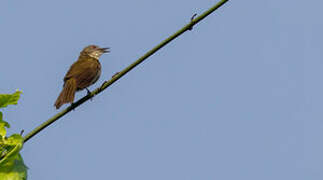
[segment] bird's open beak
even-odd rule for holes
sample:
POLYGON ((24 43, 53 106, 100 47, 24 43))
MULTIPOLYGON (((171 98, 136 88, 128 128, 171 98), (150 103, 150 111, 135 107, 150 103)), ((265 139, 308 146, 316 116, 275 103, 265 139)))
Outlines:
POLYGON ((100 49, 103 53, 107 53, 110 52, 110 48, 106 47, 108 48, 100 48, 100 49))

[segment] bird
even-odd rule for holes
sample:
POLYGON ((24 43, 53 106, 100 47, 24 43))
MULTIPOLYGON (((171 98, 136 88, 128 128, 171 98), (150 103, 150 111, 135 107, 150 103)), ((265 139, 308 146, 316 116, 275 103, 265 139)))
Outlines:
POLYGON ((101 74, 101 65, 99 59, 102 54, 110 52, 110 48, 106 47, 107 48, 101 48, 96 45, 88 45, 81 51, 79 56, 77 60, 71 65, 63 80, 64 80, 63 90, 60 93, 54 105, 58 109, 64 104, 69 103, 73 104, 74 100, 75 92, 81 90, 86 89, 89 94, 91 92, 86 88, 88 87, 96 82, 99 78, 101 74))

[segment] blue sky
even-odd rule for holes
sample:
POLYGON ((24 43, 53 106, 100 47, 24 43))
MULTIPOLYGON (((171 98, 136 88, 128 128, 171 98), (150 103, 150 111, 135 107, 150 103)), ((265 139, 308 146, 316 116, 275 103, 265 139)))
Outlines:
MULTIPOLYGON (((195 27, 155 54, 91 101, 87 102, 40 133, 25 144, 22 154, 29 169, 29 179, 38 180, 88 179, 189 180, 216 179, 229 180, 244 179, 252 180, 293 179, 323 179, 322 137, 323 133, 323 113, 322 56, 323 43, 322 1, 316 0, 306 1, 258 1, 254 0, 240 1, 231 0, 195 27)), ((107 1, 103 0, 9 1, 0 1, 1 49, 0 93, 12 93, 18 88, 22 90, 23 94, 18 106, 9 107, 4 112, 4 118, 12 124, 9 133, 19 132, 23 128, 27 133, 58 112, 53 105, 63 85, 63 78, 70 65, 76 60, 80 52, 86 45, 94 44, 111 47, 111 53, 101 57, 102 75, 96 84, 90 87, 92 91, 116 72, 121 70, 154 46, 187 23, 194 13, 200 14, 217 2, 212 0, 162 1, 139 0, 135 1, 107 1)), ((77 93, 77 99, 85 95, 86 91, 77 93)))

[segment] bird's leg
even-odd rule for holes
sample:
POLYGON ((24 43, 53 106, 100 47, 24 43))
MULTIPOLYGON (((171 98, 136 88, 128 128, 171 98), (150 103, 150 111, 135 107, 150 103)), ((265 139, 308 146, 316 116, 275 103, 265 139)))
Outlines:
POLYGON ((93 98, 92 100, 93 96, 91 95, 91 91, 87 88, 85 88, 87 92, 87 96, 91 96, 90 99, 92 102, 93 98))
POLYGON ((90 90, 87 88, 85 88, 87 92, 87 95, 91 94, 90 90))

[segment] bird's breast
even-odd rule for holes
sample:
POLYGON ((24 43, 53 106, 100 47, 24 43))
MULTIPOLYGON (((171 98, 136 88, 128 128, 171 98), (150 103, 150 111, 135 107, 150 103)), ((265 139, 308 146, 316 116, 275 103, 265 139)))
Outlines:
POLYGON ((99 62, 97 60, 97 63, 95 69, 97 69, 96 73, 94 77, 91 82, 91 84, 94 84, 99 78, 101 74, 101 66, 99 62))

